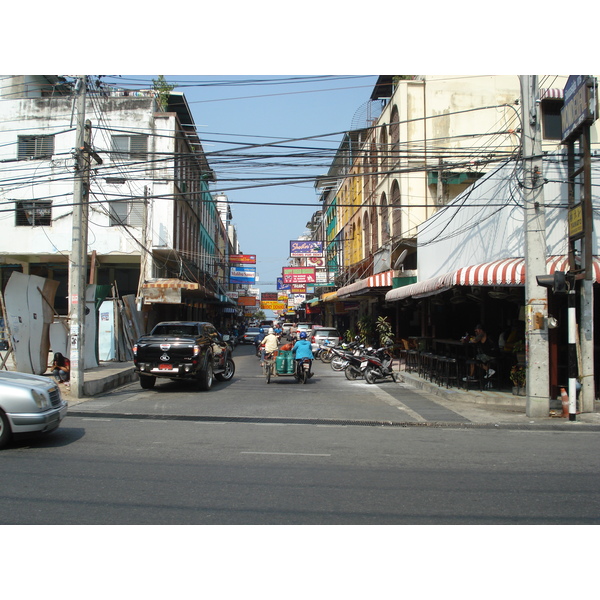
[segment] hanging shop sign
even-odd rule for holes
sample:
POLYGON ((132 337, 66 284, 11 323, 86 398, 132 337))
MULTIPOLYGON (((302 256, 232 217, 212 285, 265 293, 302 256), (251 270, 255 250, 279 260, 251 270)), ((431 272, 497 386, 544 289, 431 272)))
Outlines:
POLYGON ((273 301, 261 301, 260 305, 261 309, 277 311, 283 311, 288 307, 283 302, 273 301))
POLYGON ((251 267, 232 266, 230 269, 230 284, 254 284, 256 276, 256 268, 251 267))
POLYGON ((242 296, 244 297, 239 297, 237 301, 237 304, 241 306, 250 307, 256 306, 257 302, 256 298, 252 296, 242 296))
POLYGON ((297 284, 316 283, 316 271, 315 267, 284 267, 282 270, 282 274, 284 283, 297 284))
POLYGON ((290 242, 290 257, 299 257, 303 258, 312 257, 323 257, 323 241, 299 240, 295 240, 290 242))
POLYGON ((262 293, 261 294, 261 301, 276 301, 278 300, 277 296, 277 292, 264 292, 262 293))
POLYGON ((286 290, 290 290, 290 284, 284 284, 283 279, 283 277, 277 277, 277 290, 282 290, 280 291, 286 290))
POLYGON ((256 255, 235 254, 229 256, 229 263, 233 263, 256 264, 256 255))

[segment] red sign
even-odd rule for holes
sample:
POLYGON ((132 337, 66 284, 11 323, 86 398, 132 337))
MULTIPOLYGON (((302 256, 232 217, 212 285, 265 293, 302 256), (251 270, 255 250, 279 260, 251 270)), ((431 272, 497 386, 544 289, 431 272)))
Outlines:
POLYGON ((230 255, 229 260, 232 264, 233 263, 256 264, 256 255, 234 254, 236 255, 230 255))
POLYGON ((316 271, 315 267, 285 267, 282 269, 283 283, 286 284, 297 284, 316 283, 316 271))

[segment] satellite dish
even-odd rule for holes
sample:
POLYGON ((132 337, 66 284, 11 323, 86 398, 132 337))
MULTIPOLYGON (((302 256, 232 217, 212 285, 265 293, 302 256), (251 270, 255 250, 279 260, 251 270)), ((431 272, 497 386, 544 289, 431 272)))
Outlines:
POLYGON ((397 270, 403 263, 407 255, 407 249, 406 249, 401 252, 401 253, 397 259, 394 264, 393 270, 397 270))

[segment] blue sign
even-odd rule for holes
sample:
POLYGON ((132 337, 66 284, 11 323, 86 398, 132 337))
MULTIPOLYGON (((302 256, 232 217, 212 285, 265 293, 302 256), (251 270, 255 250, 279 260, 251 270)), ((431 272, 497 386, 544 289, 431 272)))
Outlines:
POLYGON ((254 284, 256 275, 256 267, 231 266, 230 269, 230 284, 254 284))
POLYGON ((277 280, 277 290, 291 290, 291 284, 284 284, 283 281, 283 277, 278 277, 277 280))

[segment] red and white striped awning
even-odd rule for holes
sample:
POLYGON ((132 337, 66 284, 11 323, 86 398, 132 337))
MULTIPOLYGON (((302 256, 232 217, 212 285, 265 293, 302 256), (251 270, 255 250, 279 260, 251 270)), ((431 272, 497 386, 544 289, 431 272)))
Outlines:
MULTIPOLYGON (((525 282, 525 258, 509 258, 481 264, 464 267, 450 273, 389 291, 386 295, 386 301, 395 301, 410 297, 421 298, 444 292, 456 286, 523 286, 525 282)), ((556 271, 569 271, 568 257, 564 256, 552 256, 547 258, 547 274, 552 274, 556 271)), ((600 284, 600 257, 595 256, 593 261, 594 281, 600 284)))
POLYGON ((345 296, 358 295, 365 290, 373 288, 392 287, 393 271, 388 271, 371 276, 338 289, 336 295, 340 298, 345 296))
POLYGON ((547 99, 563 99, 563 88, 540 88, 540 100, 547 99))

